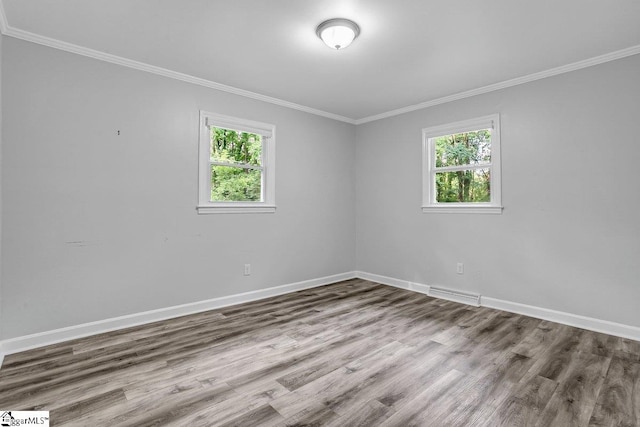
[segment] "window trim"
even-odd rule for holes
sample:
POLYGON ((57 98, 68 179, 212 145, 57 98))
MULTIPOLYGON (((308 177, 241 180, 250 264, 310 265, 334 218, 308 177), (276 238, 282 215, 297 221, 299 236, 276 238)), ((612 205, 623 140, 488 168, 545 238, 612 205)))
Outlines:
POLYGON ((503 209, 501 195, 500 115, 497 113, 490 115, 447 124, 434 126, 422 129, 423 155, 422 180, 423 190, 422 213, 448 213, 501 214, 503 209), (491 170, 490 186, 491 190, 491 202, 461 203, 454 202, 440 203, 435 201, 436 193, 435 175, 437 171, 451 168, 435 168, 435 137, 477 130, 492 128, 491 149, 491 160, 490 164, 474 165, 465 169, 478 169, 489 166, 491 170))
POLYGON ((199 124, 199 166, 198 199, 197 210, 198 214, 243 213, 274 213, 276 209, 275 198, 275 125, 208 112, 201 110, 199 124), (262 202, 257 202, 211 202, 210 139, 210 130, 211 126, 258 134, 261 135, 263 147, 262 152, 262 202))

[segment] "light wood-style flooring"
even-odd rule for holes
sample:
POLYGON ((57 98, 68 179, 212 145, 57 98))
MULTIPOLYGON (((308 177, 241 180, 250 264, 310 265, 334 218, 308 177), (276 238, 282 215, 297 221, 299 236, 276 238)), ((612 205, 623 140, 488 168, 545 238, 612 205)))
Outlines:
POLYGON ((356 279, 349 281, 226 308, 108 333, 7 356, 0 371, 0 410, 49 410, 53 426, 404 426, 640 426, 640 343, 493 309, 473 307, 356 279))

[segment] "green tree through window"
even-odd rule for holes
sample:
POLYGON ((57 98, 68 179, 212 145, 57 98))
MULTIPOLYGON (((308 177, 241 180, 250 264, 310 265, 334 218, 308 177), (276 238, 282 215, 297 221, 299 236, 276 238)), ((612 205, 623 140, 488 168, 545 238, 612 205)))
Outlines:
POLYGON ((503 209, 501 199, 501 179, 500 114, 494 114, 456 122, 428 127, 422 129, 423 166, 422 171, 422 213, 438 213, 501 214, 503 209))
POLYGON ((490 202, 491 184, 490 168, 482 168, 477 166, 491 163, 491 133, 489 129, 446 135, 435 138, 435 152, 436 168, 446 168, 464 166, 469 166, 474 168, 458 170, 444 170, 440 172, 436 170, 435 178, 436 182, 436 202, 490 202))
POLYGON ((262 137, 256 134, 215 127, 210 127, 211 190, 211 201, 262 201, 262 137))

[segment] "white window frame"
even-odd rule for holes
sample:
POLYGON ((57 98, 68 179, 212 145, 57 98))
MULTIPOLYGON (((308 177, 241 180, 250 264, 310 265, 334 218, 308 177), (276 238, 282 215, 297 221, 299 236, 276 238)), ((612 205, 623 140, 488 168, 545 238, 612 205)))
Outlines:
POLYGON ((196 211, 200 214, 238 213, 274 213, 276 209, 275 198, 275 125, 228 116, 204 111, 200 111, 199 156, 199 199, 196 211), (211 175, 210 142, 211 136, 210 127, 217 127, 261 135, 262 139, 262 185, 260 202, 211 201, 211 175))
POLYGON ((423 192, 422 213, 478 213, 501 214, 503 209, 501 195, 501 167, 500 144, 500 119, 499 114, 491 115, 422 129, 423 143, 423 192), (489 128, 492 129, 491 142, 491 162, 483 164, 448 167, 436 167, 435 150, 435 138, 442 136, 489 128), (435 180, 436 172, 476 169, 484 169, 491 168, 490 187, 490 202, 479 202, 465 203, 455 202, 437 203, 436 198, 436 185, 435 180))

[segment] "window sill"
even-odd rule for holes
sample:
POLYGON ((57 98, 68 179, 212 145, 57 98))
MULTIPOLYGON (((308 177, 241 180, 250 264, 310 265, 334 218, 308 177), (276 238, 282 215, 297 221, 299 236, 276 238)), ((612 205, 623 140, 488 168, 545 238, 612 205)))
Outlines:
POLYGON ((461 213, 468 214, 502 214, 503 206, 473 205, 459 205, 453 206, 434 205, 430 206, 422 206, 422 213, 434 213, 457 214, 461 213))
POLYGON ((276 207, 275 205, 269 205, 261 204, 257 205, 235 204, 228 204, 223 205, 211 205, 197 206, 197 210, 198 214, 234 214, 257 213, 275 213, 276 207))

